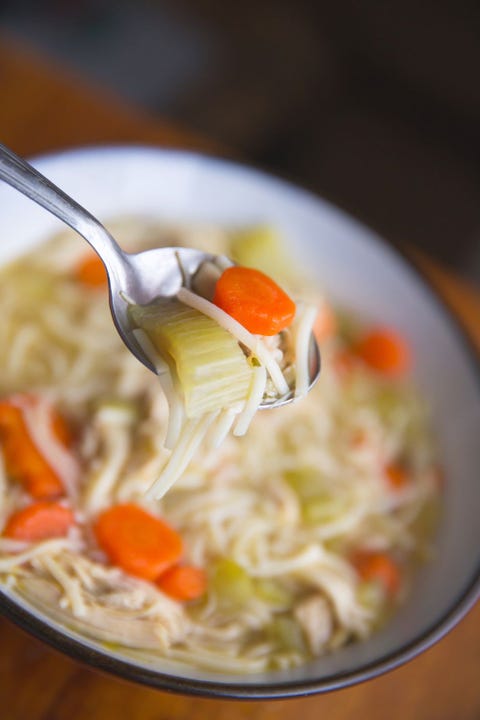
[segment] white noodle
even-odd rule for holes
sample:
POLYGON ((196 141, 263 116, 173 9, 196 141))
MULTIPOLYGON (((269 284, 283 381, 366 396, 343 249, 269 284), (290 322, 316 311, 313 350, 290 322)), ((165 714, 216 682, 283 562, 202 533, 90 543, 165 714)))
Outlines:
POLYGON ((233 434, 236 436, 241 436, 245 434, 262 401, 265 391, 267 375, 265 367, 261 366, 259 367, 254 367, 252 372, 253 376, 250 391, 245 406, 236 423, 233 434))
POLYGON ((141 329, 134 329, 133 333, 137 341, 147 356, 154 365, 157 371, 160 384, 165 395, 169 406, 169 417, 167 430, 163 446, 167 449, 173 449, 178 440, 185 421, 185 413, 181 395, 179 389, 174 382, 172 376, 172 372, 168 365, 160 356, 147 334, 141 329))
POLYGON ((182 432, 174 449, 165 467, 158 478, 146 494, 147 499, 161 499, 170 488, 179 478, 186 468, 205 436, 209 427, 218 415, 218 410, 196 419, 187 420, 184 425, 182 432))
POLYGON ((26 550, 14 555, 7 557, 0 557, 0 572, 6 572, 11 571, 20 566, 24 563, 30 561, 35 558, 44 555, 53 555, 62 550, 73 548, 72 541, 67 538, 59 538, 43 541, 31 546, 26 550))
POLYGON ((210 448, 214 450, 220 447, 230 431, 236 418, 239 413, 239 409, 234 407, 235 408, 228 408, 220 412, 219 418, 212 429, 210 437, 210 448))

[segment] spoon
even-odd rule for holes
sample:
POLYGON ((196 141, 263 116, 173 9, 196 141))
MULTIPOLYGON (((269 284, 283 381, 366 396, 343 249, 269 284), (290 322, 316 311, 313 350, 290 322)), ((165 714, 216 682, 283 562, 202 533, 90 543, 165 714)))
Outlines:
MULTIPOLYGON (((156 369, 136 340, 127 314, 128 306, 124 299, 125 295, 135 303, 144 305, 161 296, 174 296, 186 281, 180 268, 190 278, 204 261, 213 260, 215 256, 195 249, 176 247, 157 248, 138 253, 127 253, 122 250, 108 231, 97 219, 23 159, 0 143, 0 178, 64 222, 81 235, 99 255, 106 269, 108 279, 110 307, 114 323, 124 343, 140 362, 157 375, 156 369)), ((320 373, 320 355, 318 346, 312 334, 309 351, 309 390, 314 385, 320 373)), ((260 408, 273 408, 293 401, 293 390, 281 397, 266 399, 261 403, 260 408)))

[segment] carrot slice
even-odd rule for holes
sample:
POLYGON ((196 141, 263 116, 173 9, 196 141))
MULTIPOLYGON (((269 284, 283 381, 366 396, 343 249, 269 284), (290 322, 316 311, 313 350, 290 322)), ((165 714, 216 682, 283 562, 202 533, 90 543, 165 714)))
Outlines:
POLYGON ((380 552, 365 552, 357 552, 352 558, 352 562, 356 570, 362 579, 366 581, 377 581, 381 583, 385 590, 390 596, 394 596, 399 590, 401 581, 399 568, 392 558, 388 554, 380 552))
POLYGON ((56 438, 64 447, 69 448, 72 446, 73 441, 71 429, 63 416, 53 407, 51 410, 51 424, 52 430, 56 438))
POLYGON ((36 446, 30 436, 23 416, 22 409, 12 402, 5 400, 0 402, 0 442, 2 446, 6 472, 11 477, 22 483, 29 494, 38 499, 59 497, 64 494, 64 487, 62 481, 50 466, 36 446))
POLYGON ((130 574, 149 580, 155 580, 166 570, 178 562, 182 553, 182 541, 180 535, 163 521, 134 504, 127 503, 114 506, 100 514, 94 526, 94 531, 99 544, 113 564, 117 565, 130 574))
POLYGON ((103 263, 98 255, 92 253, 84 257, 74 270, 73 274, 76 280, 87 287, 96 288, 102 288, 108 285, 107 276, 103 263))
POLYGON ((409 484, 409 476, 405 469, 401 466, 397 464, 389 464, 385 469, 385 476, 390 487, 395 490, 401 490, 409 484))
POLYGON ((37 541, 45 539, 65 536, 70 528, 74 523, 74 515, 72 510, 55 502, 39 501, 28 506, 12 514, 8 520, 3 533, 7 537, 27 541, 37 541))
POLYGON ((290 325, 295 315, 295 304, 291 299, 271 278, 259 271, 252 268, 233 266, 224 271, 217 282, 213 300, 215 304, 243 325, 246 329, 255 334, 271 336, 276 334, 290 325))
POLYGON ((401 376, 407 371, 410 365, 410 353, 409 348, 405 340, 397 333, 389 329, 378 328, 373 330, 365 335, 358 343, 355 348, 357 355, 368 365, 373 369, 386 375, 393 376, 401 376))
POLYGON ((202 569, 197 567, 185 565, 183 566, 177 565, 168 570, 160 576, 156 583, 162 591, 174 599, 181 601, 185 601, 197 599, 205 593, 207 585, 206 572, 202 569))

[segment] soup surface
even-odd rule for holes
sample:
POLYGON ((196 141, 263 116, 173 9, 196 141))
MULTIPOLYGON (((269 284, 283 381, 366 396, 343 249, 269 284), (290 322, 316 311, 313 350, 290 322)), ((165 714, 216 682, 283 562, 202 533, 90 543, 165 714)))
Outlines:
POLYGON ((177 483, 159 502, 145 497, 170 455, 163 445, 168 419, 167 403, 156 380, 124 347, 111 321, 103 270, 79 239, 68 233, 57 236, 1 271, 0 442, 3 460, 0 470, 0 581, 45 613, 84 634, 148 660, 165 658, 218 671, 243 673, 294 666, 369 635, 385 622, 409 590, 416 562, 428 558, 439 500, 439 475, 426 407, 408 378, 415 359, 394 329, 374 328, 357 321, 354 311, 332 309, 317 287, 303 278, 270 229, 225 230, 217 227, 164 227, 150 221, 126 218, 108 225, 126 250, 176 243, 223 253, 269 273, 295 297, 319 304, 316 332, 322 351, 322 378, 307 398, 275 411, 258 412, 244 438, 228 435, 219 448, 212 448, 208 437, 177 483))

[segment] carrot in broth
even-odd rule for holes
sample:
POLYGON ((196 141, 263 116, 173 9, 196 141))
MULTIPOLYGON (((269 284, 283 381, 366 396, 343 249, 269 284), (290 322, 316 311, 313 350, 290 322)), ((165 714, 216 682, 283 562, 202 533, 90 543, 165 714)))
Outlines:
POLYGON ((112 563, 119 566, 127 573, 152 581, 178 562, 183 550, 182 540, 179 534, 162 520, 147 512, 133 503, 126 503, 111 507, 99 515, 94 526, 94 531, 97 541, 112 563))

